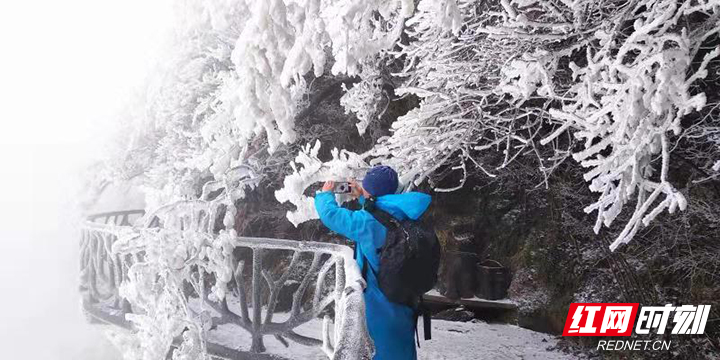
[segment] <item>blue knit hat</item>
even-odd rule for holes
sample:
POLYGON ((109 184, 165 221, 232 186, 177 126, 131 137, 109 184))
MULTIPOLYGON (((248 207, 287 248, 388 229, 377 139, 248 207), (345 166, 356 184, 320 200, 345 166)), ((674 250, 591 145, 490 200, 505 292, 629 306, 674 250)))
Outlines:
POLYGON ((398 187, 398 176, 395 170, 388 166, 380 165, 372 168, 367 172, 362 182, 363 188, 374 197, 378 197, 383 195, 395 193, 398 187))

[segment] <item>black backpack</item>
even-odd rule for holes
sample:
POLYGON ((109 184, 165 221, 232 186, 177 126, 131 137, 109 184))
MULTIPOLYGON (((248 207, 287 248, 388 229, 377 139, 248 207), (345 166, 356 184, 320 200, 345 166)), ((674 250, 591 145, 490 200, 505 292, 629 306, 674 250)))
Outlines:
MULTIPOLYGON (((425 340, 430 339, 430 314, 422 303, 422 295, 431 290, 436 285, 441 251, 439 242, 431 224, 427 219, 399 221, 391 215, 375 206, 374 199, 368 199, 364 207, 376 220, 386 227, 387 231, 385 244, 377 250, 380 264, 379 271, 375 274, 382 292, 390 301, 406 305, 414 309, 417 317, 422 312, 425 325, 425 340)), ((364 278, 367 274, 368 262, 365 258, 362 272, 364 278)))

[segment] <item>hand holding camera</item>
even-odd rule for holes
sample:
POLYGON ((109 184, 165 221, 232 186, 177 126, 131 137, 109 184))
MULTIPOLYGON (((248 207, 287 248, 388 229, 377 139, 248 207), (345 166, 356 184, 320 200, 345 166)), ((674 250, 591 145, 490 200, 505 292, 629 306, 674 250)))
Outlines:
POLYGON ((323 186, 321 191, 331 191, 336 194, 348 194, 354 198, 358 198, 362 193, 362 187, 354 180, 349 180, 351 181, 344 182, 326 181, 323 186))

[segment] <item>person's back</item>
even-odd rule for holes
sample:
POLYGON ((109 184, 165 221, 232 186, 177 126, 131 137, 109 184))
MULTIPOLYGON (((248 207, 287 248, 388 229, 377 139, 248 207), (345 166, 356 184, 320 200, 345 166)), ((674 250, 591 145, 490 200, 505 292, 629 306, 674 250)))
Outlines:
MULTIPOLYGON (((415 337, 415 317, 414 310, 407 306, 390 302, 380 289, 375 274, 379 273, 379 260, 378 251, 385 243, 386 228, 381 224, 366 210, 353 211, 339 207, 332 192, 333 183, 327 183, 315 198, 315 206, 322 222, 330 229, 356 242, 356 255, 358 266, 363 269, 366 260, 369 271, 365 271, 367 286, 364 296, 366 305, 367 322, 369 333, 375 344, 376 351, 375 360, 395 360, 416 359, 415 337)), ((375 206, 391 215, 398 220, 412 219, 417 220, 427 209, 431 200, 429 195, 416 192, 394 194, 397 184, 397 175, 389 167, 376 167, 369 171, 363 182, 363 189, 356 185, 359 189, 356 195, 364 194, 358 198, 362 205, 366 196, 374 196, 375 206)))

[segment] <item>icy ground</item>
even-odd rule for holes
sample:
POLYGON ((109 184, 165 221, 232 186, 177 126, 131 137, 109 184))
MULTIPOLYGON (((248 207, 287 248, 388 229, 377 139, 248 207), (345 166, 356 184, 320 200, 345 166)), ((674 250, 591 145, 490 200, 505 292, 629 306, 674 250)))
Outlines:
MULTIPOLYGON (((482 322, 455 322, 440 320, 432 320, 432 340, 428 341, 421 340, 418 355, 419 360, 440 360, 444 359, 461 360, 496 359, 577 359, 575 356, 551 350, 557 343, 553 336, 505 324, 490 324, 482 322)), ((291 359, 324 360, 328 359, 320 349, 303 346, 291 342, 287 349, 273 337, 269 336, 264 340, 268 353, 291 359)), ((211 333, 211 341, 231 348, 247 350, 250 343, 249 333, 233 325, 223 325, 211 333)), ((305 335, 319 334, 322 322, 318 320, 306 324, 298 328, 298 333, 305 335)))
POLYGON ((576 359, 577 357, 549 349, 555 346, 557 342, 553 336, 521 328, 517 326, 504 324, 490 324, 482 322, 455 322, 439 320, 433 320, 432 341, 421 341, 418 351, 419 359, 426 360, 434 360, 449 359, 458 360, 497 359, 576 359))

